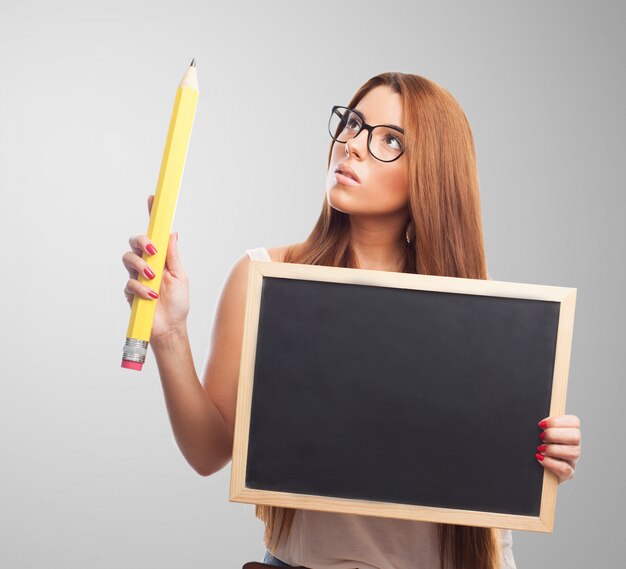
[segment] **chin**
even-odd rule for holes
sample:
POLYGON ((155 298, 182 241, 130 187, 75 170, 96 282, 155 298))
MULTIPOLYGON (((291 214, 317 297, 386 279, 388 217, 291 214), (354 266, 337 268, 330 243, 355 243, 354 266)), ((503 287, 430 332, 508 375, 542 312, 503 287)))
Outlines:
POLYGON ((334 209, 347 214, 357 213, 354 208, 353 199, 346 195, 346 190, 348 191, 352 188, 346 188, 343 186, 336 184, 327 190, 326 194, 326 198, 330 206, 334 209))

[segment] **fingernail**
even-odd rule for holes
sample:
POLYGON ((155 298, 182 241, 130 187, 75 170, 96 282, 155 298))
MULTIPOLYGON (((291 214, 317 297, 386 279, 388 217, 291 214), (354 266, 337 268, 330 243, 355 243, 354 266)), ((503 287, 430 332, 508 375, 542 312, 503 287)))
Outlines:
POLYGON ((547 446, 548 445, 541 445, 537 447, 537 450, 540 452, 544 452, 546 450, 547 446))
POLYGON ((155 277, 155 275, 149 267, 145 267, 144 270, 144 274, 150 279, 156 278, 155 277))
POLYGON ((544 440, 546 436, 545 432, 542 432, 539 436, 540 439, 544 440))
POLYGON ((539 455, 537 452, 536 457, 539 461, 543 461, 544 460, 544 456, 540 454, 539 455))
POLYGON ((155 292, 153 291, 149 291, 148 294, 151 297, 155 299, 158 298, 159 295, 155 292))
POLYGON ((547 426, 547 422, 548 421, 544 420, 540 422, 539 423, 539 427, 543 429, 545 429, 547 426))
POLYGON ((146 248, 151 255, 153 255, 157 253, 157 249, 151 244, 147 244, 146 248))

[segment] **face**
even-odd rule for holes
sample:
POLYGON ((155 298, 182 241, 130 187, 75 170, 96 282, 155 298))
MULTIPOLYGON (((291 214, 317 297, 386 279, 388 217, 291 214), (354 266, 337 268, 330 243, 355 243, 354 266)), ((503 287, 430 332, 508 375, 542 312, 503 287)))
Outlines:
MULTIPOLYGON (((405 213, 408 206, 408 178, 405 168, 406 154, 402 154, 396 161, 384 163, 378 160, 369 153, 367 146, 368 131, 363 128, 358 136, 348 141, 349 154, 346 154, 346 144, 334 142, 327 178, 327 196, 330 206, 347 214, 374 215, 387 215, 395 213, 405 213), (335 170, 340 163, 350 168, 358 178, 358 183, 352 184, 335 175, 335 170)), ((396 125, 403 129, 401 97, 386 86, 378 86, 367 93, 355 107, 364 117, 366 123, 374 126, 381 124, 396 125)))

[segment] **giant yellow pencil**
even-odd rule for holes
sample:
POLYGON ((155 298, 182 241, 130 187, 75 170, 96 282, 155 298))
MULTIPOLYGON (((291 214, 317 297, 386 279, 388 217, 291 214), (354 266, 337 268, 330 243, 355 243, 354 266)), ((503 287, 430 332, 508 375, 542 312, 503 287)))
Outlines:
MULTIPOLYGON (((199 93, 194 58, 182 79, 177 90, 164 151, 155 195, 151 211, 147 235, 157 249, 157 253, 151 256, 144 253, 142 259, 147 260, 156 275, 154 279, 149 279, 140 273, 137 278, 140 282, 159 292, 166 259, 167 250, 190 137, 199 93)), ((151 334, 157 300, 149 300, 135 296, 133 300, 121 366, 128 369, 141 370, 144 362, 151 334)))

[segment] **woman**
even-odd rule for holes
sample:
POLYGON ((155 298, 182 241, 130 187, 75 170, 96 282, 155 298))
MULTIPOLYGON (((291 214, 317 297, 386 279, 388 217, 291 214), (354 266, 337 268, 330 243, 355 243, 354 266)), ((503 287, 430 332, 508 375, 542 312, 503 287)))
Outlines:
MULTIPOLYGON (((329 124, 332 141, 328 162, 327 192, 320 217, 306 241, 289 246, 249 250, 234 265, 226 280, 214 319, 209 356, 201 385, 195 371, 185 324, 189 309, 187 278, 177 250, 177 234, 171 236, 151 338, 175 438, 186 459, 199 474, 207 476, 223 468, 231 458, 249 259, 255 259, 482 279, 488 279, 484 250, 475 152, 471 130, 462 109, 448 91, 421 76, 385 72, 364 83, 346 107, 333 107, 329 124)), ((306 566, 318 569, 436 567, 483 569, 514 568, 511 531, 263 506, 256 506, 256 515, 265 522, 266 563, 279 566, 306 566)), ((580 422, 577 416, 537 418, 543 429, 536 456, 540 464, 557 475, 560 482, 571 479, 580 453, 580 422)), ((158 295, 136 280, 139 271, 153 278, 141 254, 155 252, 146 235, 135 235, 129 241, 132 249, 122 257, 130 277, 124 291, 130 305, 134 295, 155 299, 158 295)), ((149 210, 154 196, 148 196, 149 210)))

